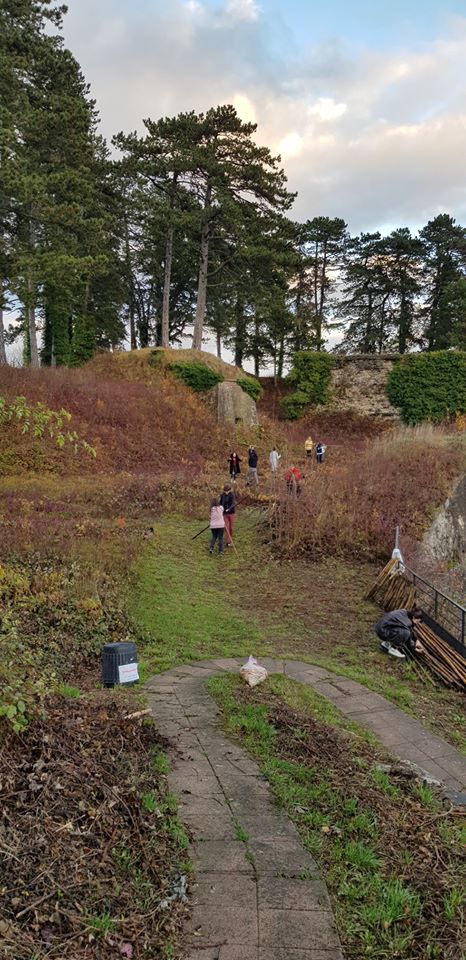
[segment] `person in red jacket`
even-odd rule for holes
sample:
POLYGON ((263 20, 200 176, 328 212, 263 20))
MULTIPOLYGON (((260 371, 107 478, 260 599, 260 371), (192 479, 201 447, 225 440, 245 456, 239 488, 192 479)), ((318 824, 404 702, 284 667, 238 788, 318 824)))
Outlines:
POLYGON ((285 473, 285 482, 286 480, 288 494, 295 497, 299 495, 301 490, 300 484, 303 478, 296 466, 287 469, 285 473))

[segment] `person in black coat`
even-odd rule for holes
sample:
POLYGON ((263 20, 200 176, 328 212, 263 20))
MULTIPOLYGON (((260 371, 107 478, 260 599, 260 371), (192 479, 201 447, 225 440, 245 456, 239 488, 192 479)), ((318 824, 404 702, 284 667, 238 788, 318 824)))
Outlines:
POLYGON ((233 482, 237 481, 236 480, 236 476, 241 472, 240 464, 241 466, 241 459, 235 451, 230 454, 228 460, 230 476, 233 482))
POLYGON ((247 485, 251 484, 258 487, 258 475, 257 471, 258 457, 255 447, 251 446, 248 451, 248 466, 247 485))
POLYGON ((416 624, 422 621, 422 612, 418 607, 410 610, 404 609, 399 609, 388 612, 376 623, 374 629, 381 642, 381 646, 386 652, 391 653, 393 648, 397 651, 394 656, 403 656, 423 648, 414 637, 414 628, 416 624))
POLYGON ((233 531, 235 516, 236 498, 230 484, 225 484, 221 495, 220 496, 220 504, 224 510, 225 531, 227 542, 227 546, 233 546, 233 531))

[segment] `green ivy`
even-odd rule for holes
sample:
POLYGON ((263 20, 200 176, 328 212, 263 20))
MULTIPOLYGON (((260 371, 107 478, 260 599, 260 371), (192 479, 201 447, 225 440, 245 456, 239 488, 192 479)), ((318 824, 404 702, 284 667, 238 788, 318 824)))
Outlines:
POLYGON ((262 388, 259 382, 251 377, 252 378, 238 378, 236 382, 241 388, 245 392, 255 401, 258 401, 262 395, 262 388))
POLYGON ((224 380, 223 375, 218 373, 201 363, 195 362, 180 362, 167 365, 167 369, 194 391, 199 392, 205 392, 224 380))
POLYGON ((438 422, 466 411, 466 352, 446 350, 407 355, 396 361, 388 379, 387 394, 391 403, 400 409, 402 418, 408 424, 417 424, 427 420, 434 422, 438 422))
POLYGON ((331 374, 334 359, 329 353, 310 351, 306 350, 295 353, 293 359, 293 366, 287 378, 288 382, 296 386, 295 392, 284 398, 281 402, 281 408, 284 415, 289 419, 297 419, 307 407, 327 404, 330 398, 329 389, 331 374))

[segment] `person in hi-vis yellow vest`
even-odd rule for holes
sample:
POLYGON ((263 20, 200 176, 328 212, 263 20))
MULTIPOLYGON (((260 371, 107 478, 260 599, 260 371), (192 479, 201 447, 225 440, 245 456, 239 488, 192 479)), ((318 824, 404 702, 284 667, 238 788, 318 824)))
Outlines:
POLYGON ((312 439, 310 435, 306 440, 304 445, 305 447, 306 457, 311 457, 313 449, 314 444, 312 439))

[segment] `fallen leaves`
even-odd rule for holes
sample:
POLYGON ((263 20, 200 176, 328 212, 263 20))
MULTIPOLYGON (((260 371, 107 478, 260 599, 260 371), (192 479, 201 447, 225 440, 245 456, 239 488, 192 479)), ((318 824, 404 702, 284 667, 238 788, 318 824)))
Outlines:
POLYGON ((161 956, 166 942, 177 934, 185 907, 175 883, 179 851, 170 828, 170 813, 165 806, 166 778, 156 772, 152 756, 163 747, 153 725, 145 723, 145 711, 127 721, 134 701, 124 692, 103 691, 77 699, 49 698, 43 719, 32 722, 20 738, 12 733, 3 741, 0 759, 0 801, 2 812, 0 840, 0 872, 4 905, 0 928, 3 960, 28 960, 35 955, 57 960, 114 960, 118 956, 131 960, 161 956), (150 791, 162 816, 144 808, 141 797, 150 791))

